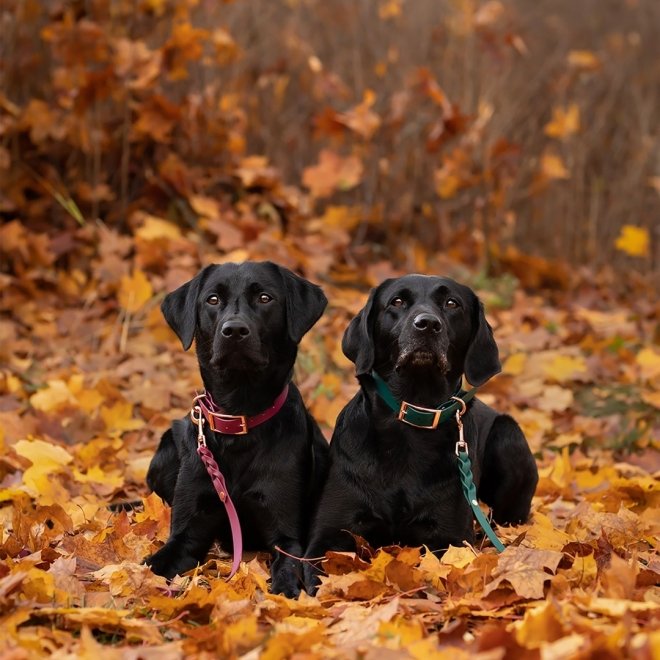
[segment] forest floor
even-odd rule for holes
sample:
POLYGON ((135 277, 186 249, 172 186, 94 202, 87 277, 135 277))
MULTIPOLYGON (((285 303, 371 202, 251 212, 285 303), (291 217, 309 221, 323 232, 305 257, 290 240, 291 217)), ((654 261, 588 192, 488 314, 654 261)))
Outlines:
MULTIPOLYGON (((173 419, 185 415, 200 381, 193 351, 185 353, 159 313, 161 297, 219 256, 200 244, 199 235, 147 216, 128 235, 91 223, 50 237, 15 222, 0 227, 1 254, 8 266, 0 278, 0 652, 4 657, 181 657, 206 652, 208 657, 339 658, 658 658, 660 653, 659 485, 660 333, 658 294, 637 281, 626 296, 616 294, 610 278, 577 273, 569 286, 542 292, 526 290, 510 277, 491 279, 473 274, 455 261, 437 260, 424 264, 426 270, 456 277, 475 288, 483 300, 503 359, 503 372, 482 389, 481 399, 518 419, 538 460, 541 475, 529 524, 497 530, 507 548, 500 556, 490 546, 451 548, 441 559, 418 548, 393 547, 329 556, 319 595, 292 600, 268 594, 268 555, 246 555, 239 573, 227 582, 230 560, 216 550, 201 568, 169 584, 140 562, 168 537, 169 510, 145 485, 145 474, 160 435, 173 419)), ((273 258, 321 282, 331 302, 325 315, 302 342, 295 377, 311 410, 329 438, 336 415, 357 388, 351 365, 341 353, 340 339, 348 321, 363 305, 369 286, 398 271, 385 261, 361 268, 331 269, 333 257, 322 236, 307 235, 306 249, 267 232, 247 250, 237 245, 225 251, 222 260, 273 258)))

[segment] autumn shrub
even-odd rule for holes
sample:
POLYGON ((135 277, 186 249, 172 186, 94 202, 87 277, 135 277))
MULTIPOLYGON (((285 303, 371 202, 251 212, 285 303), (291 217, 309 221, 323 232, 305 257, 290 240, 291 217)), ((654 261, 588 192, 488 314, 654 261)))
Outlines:
POLYGON ((524 253, 571 262, 650 270, 658 267, 658 68, 655 28, 660 22, 660 5, 653 0, 621 3, 613 0, 562 1, 380 0, 194 2, 190 0, 95 1, 86 3, 9 0, 2 9, 0 55, 0 215, 40 228, 96 219, 124 228, 140 223, 138 211, 166 217, 205 232, 212 221, 238 229, 247 244, 259 234, 253 227, 278 226, 286 233, 325 224, 349 233, 346 258, 374 251, 397 262, 416 265, 419 252, 438 251, 493 270, 527 268, 524 253), (632 258, 616 252, 616 238, 630 224, 645 230, 632 258))

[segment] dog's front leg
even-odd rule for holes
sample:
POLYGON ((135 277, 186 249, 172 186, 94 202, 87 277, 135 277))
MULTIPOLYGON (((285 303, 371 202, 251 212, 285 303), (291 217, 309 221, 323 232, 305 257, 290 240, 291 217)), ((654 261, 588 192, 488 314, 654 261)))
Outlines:
POLYGON ((507 415, 500 415, 495 421, 486 440, 482 469, 481 481, 478 490, 478 497, 492 508, 494 520, 500 525, 512 524, 516 525, 526 522, 529 516, 531 504, 538 480, 538 472, 536 463, 522 431, 516 422, 507 415))
POLYGON ((282 594, 291 598, 296 598, 300 593, 303 580, 301 560, 295 559, 303 556, 303 547, 298 539, 283 537, 273 544, 272 552, 274 557, 271 567, 271 592, 275 594, 282 594))
POLYGON ((177 485, 177 492, 175 492, 169 540, 158 551, 149 557, 145 561, 155 573, 170 579, 178 574, 182 574, 193 568, 204 559, 217 535, 218 529, 218 512, 199 510, 197 493, 191 493, 177 485))

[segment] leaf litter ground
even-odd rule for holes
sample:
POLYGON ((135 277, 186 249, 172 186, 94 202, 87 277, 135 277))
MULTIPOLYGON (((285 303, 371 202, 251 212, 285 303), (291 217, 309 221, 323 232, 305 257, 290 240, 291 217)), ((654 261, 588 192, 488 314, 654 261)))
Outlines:
MULTIPOLYGON (((329 553, 319 595, 292 600, 268 594, 268 555, 246 555, 239 574, 227 583, 230 560, 216 547, 205 565, 170 584, 140 564, 168 536, 169 509, 145 487, 145 473, 159 436, 173 418, 184 415, 200 382, 194 355, 184 353, 159 314, 161 296, 219 255, 205 252, 196 235, 145 213, 136 222, 133 239, 101 226, 76 228, 56 240, 11 222, 0 229, 4 255, 11 265, 2 278, 0 341, 0 651, 10 657, 181 657, 195 655, 275 659, 291 657, 540 658, 657 658, 660 651, 658 420, 660 405, 660 362, 657 296, 641 287, 625 300, 614 299, 608 280, 577 279, 570 290, 537 295, 515 288, 502 293, 502 282, 477 280, 456 263, 429 263, 429 270, 452 275, 477 287, 487 307, 503 357, 503 373, 482 390, 482 399, 520 421, 538 458, 541 476, 529 524, 497 530, 508 548, 500 556, 486 544, 450 549, 440 558, 419 548, 360 548, 359 553, 329 553)), ((397 271, 387 262, 374 262, 366 269, 334 266, 332 260, 305 258, 295 242, 265 232, 251 248, 231 250, 222 260, 273 257, 323 283, 331 302, 328 312, 303 342, 295 376, 309 405, 328 436, 337 413, 357 388, 350 365, 341 354, 338 341, 349 319, 363 304, 367 288, 397 271)), ((316 244, 312 235, 305 237, 312 254, 316 244)))

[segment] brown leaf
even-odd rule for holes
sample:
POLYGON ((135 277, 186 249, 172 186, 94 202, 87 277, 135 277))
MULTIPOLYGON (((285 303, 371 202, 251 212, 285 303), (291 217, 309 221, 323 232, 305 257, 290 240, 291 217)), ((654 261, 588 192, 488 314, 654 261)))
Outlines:
POLYGON ((316 198, 328 197, 337 190, 349 190, 359 184, 362 178, 363 168, 361 160, 356 156, 343 157, 332 151, 325 149, 319 154, 319 163, 315 166, 311 166, 305 169, 303 176, 303 182, 310 190, 312 196, 316 198))
POLYGON ((562 553, 549 550, 539 550, 522 547, 508 547, 499 557, 498 564, 493 574, 495 579, 488 584, 484 590, 484 595, 487 596, 496 589, 501 587, 504 582, 508 582, 517 594, 524 598, 544 598, 544 584, 555 573, 562 558, 562 553))

